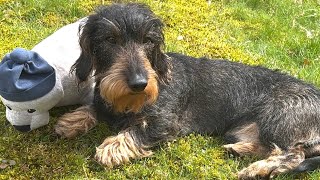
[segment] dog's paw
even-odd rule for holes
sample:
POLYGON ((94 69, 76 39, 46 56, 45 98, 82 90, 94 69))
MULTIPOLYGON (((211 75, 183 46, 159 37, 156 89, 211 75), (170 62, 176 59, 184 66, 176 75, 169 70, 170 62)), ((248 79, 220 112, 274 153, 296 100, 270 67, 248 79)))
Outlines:
POLYGON ((115 166, 120 165, 126 163, 130 161, 130 159, 135 159, 145 157, 152 155, 152 151, 148 151, 143 149, 143 148, 137 146, 134 141, 130 134, 128 132, 124 132, 112 137, 107 138, 100 146, 96 148, 96 153, 95 158, 98 162, 111 168, 115 166))
POLYGON ((88 132, 89 130, 95 126, 97 122, 95 118, 95 115, 93 114, 91 109, 87 106, 84 106, 77 109, 73 112, 64 114, 64 115, 59 118, 56 125, 55 126, 55 132, 59 135, 63 137, 69 138, 73 138, 79 134, 88 132))
POLYGON ((238 179, 244 180, 255 179, 269 179, 270 177, 271 172, 279 165, 277 164, 268 163, 266 160, 260 160, 262 161, 258 161, 243 169, 239 172, 238 173, 238 179))
POLYGON ((289 172, 300 164, 304 159, 304 154, 302 150, 293 148, 288 150, 289 151, 283 151, 279 148, 276 145, 276 147, 268 158, 263 160, 258 161, 253 163, 246 168, 245 168, 238 173, 238 178, 241 179, 269 179, 277 176, 284 173, 289 172))
POLYGON ((242 170, 238 173, 238 178, 242 180, 251 179, 271 179, 281 174, 286 173, 291 170, 291 168, 284 165, 280 165, 279 167, 273 166, 269 166, 263 163, 259 162, 258 164, 253 164, 250 166, 242 170))

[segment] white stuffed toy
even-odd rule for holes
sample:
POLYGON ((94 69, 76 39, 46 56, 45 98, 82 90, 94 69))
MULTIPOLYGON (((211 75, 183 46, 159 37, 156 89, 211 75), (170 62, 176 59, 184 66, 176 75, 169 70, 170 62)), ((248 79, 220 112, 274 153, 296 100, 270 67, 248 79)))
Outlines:
POLYGON ((88 81, 85 85, 78 87, 74 73, 70 73, 71 67, 80 55, 80 49, 78 41, 78 33, 79 25, 83 20, 65 26, 60 29, 35 46, 31 51, 20 48, 17 48, 5 56, 0 64, 0 91, 1 99, 6 108, 6 118, 16 129, 23 132, 27 132, 45 125, 49 122, 49 110, 56 106, 62 106, 76 104, 90 104, 93 98, 93 90, 94 84, 93 79, 88 81))

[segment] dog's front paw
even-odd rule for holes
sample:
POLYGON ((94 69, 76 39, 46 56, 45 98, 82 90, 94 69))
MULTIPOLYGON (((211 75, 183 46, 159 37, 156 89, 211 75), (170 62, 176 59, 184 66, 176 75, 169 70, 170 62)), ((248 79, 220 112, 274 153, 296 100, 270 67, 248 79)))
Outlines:
POLYGON ((79 134, 87 132, 96 125, 97 122, 95 118, 95 114, 89 106, 84 106, 77 109, 73 112, 64 114, 64 115, 59 118, 56 125, 55 126, 55 132, 59 135, 63 137, 70 138, 72 138, 79 134))
POLYGON ((152 151, 148 151, 143 149, 143 148, 137 146, 134 141, 129 132, 124 132, 115 136, 107 138, 100 146, 96 148, 96 153, 95 158, 98 162, 111 168, 118 165, 129 162, 131 158, 132 159, 135 159, 145 157, 152 155, 152 151))

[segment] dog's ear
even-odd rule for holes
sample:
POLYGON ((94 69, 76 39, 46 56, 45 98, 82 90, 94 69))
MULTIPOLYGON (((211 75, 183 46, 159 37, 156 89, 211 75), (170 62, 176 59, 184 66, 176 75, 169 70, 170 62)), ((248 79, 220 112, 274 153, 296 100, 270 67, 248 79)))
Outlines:
POLYGON ((78 82, 79 84, 87 80, 89 75, 92 73, 93 67, 92 57, 86 52, 82 50, 80 56, 75 63, 71 68, 71 72, 75 71, 75 74, 78 80, 78 82))
POLYGON ((154 40, 154 46, 151 51, 151 58, 152 62, 151 63, 153 68, 156 72, 158 76, 160 82, 164 83, 164 84, 168 83, 171 79, 171 64, 169 56, 168 56, 163 52, 164 44, 163 24, 161 20, 153 15, 154 19, 153 17, 149 22, 147 26, 151 28, 150 32, 152 32, 152 37, 154 40))
POLYGON ((75 72, 76 78, 77 76, 78 82, 79 84, 87 80, 89 75, 92 73, 93 69, 94 57, 94 53, 91 47, 91 44, 89 36, 89 31, 86 27, 86 24, 82 24, 79 28, 79 33, 80 37, 79 42, 81 50, 81 53, 79 57, 76 61, 71 68, 71 72, 75 72))
POLYGON ((152 65, 155 70, 156 71, 159 78, 160 82, 167 83, 170 81, 171 77, 171 65, 170 58, 166 55, 165 55, 161 49, 161 45, 156 45, 159 47, 155 47, 152 54, 153 57, 152 58, 153 60, 152 65))

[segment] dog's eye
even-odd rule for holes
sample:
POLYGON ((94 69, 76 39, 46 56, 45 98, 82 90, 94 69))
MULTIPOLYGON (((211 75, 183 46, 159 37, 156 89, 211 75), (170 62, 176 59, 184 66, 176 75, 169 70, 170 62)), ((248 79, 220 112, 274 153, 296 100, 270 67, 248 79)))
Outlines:
POLYGON ((33 109, 28 109, 27 112, 29 113, 33 113, 37 110, 33 109))
POLYGON ((10 110, 12 110, 12 108, 8 106, 5 106, 10 110))
POLYGON ((116 39, 113 37, 107 37, 106 39, 109 43, 114 44, 116 44, 116 39))

